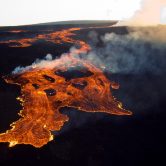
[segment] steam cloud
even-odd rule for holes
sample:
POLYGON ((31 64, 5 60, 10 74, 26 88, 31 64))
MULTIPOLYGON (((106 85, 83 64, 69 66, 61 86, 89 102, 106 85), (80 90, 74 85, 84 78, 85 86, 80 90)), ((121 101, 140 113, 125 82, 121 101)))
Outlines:
MULTIPOLYGON (((108 33, 103 36, 102 39, 104 46, 103 48, 94 47, 91 52, 86 57, 93 62, 99 65, 105 65, 107 70, 113 73, 143 73, 148 72, 158 74, 166 71, 165 67, 166 63, 165 61, 166 47, 166 26, 162 25, 159 25, 161 20, 161 12, 162 8, 166 6, 166 0, 142 0, 142 6, 140 10, 135 13, 131 19, 119 23, 115 26, 128 26, 128 33, 123 35, 118 34, 114 33, 108 33), (147 27, 141 27, 145 25, 147 27)), ((90 34, 93 42, 96 43, 97 34, 93 32, 90 34)))
MULTIPOLYGON (((16 67, 12 72, 12 74, 22 73, 32 69, 34 68, 43 69, 41 68, 46 68, 50 69, 54 68, 55 64, 55 63, 59 63, 57 62, 63 60, 66 62, 68 59, 67 60, 68 56, 67 58, 66 53, 62 54, 60 58, 57 58, 53 59, 53 55, 52 54, 48 54, 43 58, 45 59, 37 59, 30 65, 25 67, 21 66, 16 67)), ((76 48, 71 48, 70 50, 70 54, 74 54, 73 52, 75 49, 76 48)))
POLYGON ((42 60, 36 59, 32 64, 32 65, 24 67, 20 66, 16 67, 12 72, 12 74, 15 74, 23 72, 31 69, 37 67, 44 67, 48 66, 47 63, 52 61, 53 59, 51 54, 47 54, 45 58, 42 60))
POLYGON ((103 48, 94 47, 90 53, 86 55, 87 59, 100 66, 103 65, 107 68, 105 69, 113 73, 132 74, 145 73, 147 72, 155 74, 160 74, 161 72, 165 72, 165 68, 166 62, 165 63, 166 45, 166 40, 165 36, 166 32, 166 26, 159 26, 157 27, 138 27, 132 28, 134 27, 128 27, 128 33, 123 35, 114 33, 108 33, 101 37, 101 39, 104 44, 103 48))
POLYGON ((166 5, 166 0, 142 0, 142 5, 141 9, 134 14, 132 18, 123 22, 120 22, 119 25, 126 25, 139 26, 156 25, 161 23, 161 13, 162 7, 163 9, 166 5))

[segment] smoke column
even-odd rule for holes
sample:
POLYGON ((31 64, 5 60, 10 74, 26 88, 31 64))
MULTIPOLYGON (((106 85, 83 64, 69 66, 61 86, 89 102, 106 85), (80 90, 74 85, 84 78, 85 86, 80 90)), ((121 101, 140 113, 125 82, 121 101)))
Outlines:
MULTIPOLYGON (((140 26, 156 25, 161 24, 162 12, 162 11, 166 6, 166 0, 144 0, 140 3, 142 3, 142 6, 140 10, 135 12, 132 18, 128 19, 130 20, 125 20, 119 23, 118 25, 125 25, 138 26, 142 25, 140 26)), ((163 20, 162 22, 164 22, 163 20)))
POLYGON ((113 32, 105 34, 105 35, 100 37, 103 42, 103 46, 102 48, 94 46, 91 52, 85 56, 93 63, 100 66, 104 65, 106 71, 116 74, 133 74, 144 73, 149 72, 154 74, 158 74, 166 72, 165 68, 166 62, 165 63, 166 43, 166 39, 164 34, 166 34, 166 30, 165 26, 159 26, 157 27, 127 27, 129 33, 125 34, 117 34, 113 32))
POLYGON ((94 46, 91 52, 87 56, 88 59, 97 64, 101 65, 101 64, 105 65, 106 70, 110 71, 113 73, 124 73, 128 74, 135 73, 144 73, 149 72, 155 74, 166 72, 165 67, 166 63, 164 59, 165 59, 166 47, 166 27, 163 25, 158 25, 161 24, 161 18, 165 16, 162 13, 166 6, 166 0, 142 0, 141 2, 142 6, 140 10, 136 11, 130 19, 119 22, 116 26, 127 26, 128 33, 123 35, 114 33, 115 32, 108 33, 101 37, 104 44, 104 48, 99 48, 94 46))

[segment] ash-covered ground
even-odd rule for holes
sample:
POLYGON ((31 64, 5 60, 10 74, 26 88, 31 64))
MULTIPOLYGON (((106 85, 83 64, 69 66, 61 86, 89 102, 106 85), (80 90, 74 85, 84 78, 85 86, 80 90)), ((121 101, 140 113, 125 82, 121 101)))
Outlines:
MULTIPOLYGON (((105 75, 112 81, 120 83, 120 90, 113 90, 114 96, 123 103, 123 107, 133 112, 133 116, 120 116, 110 115, 103 113, 90 113, 82 112, 69 108, 61 109, 63 113, 68 115, 70 120, 61 130, 55 133, 55 139, 40 149, 37 149, 29 145, 18 145, 12 148, 8 148, 8 143, 0 143, 0 165, 9 165, 13 164, 20 165, 75 165, 92 165, 96 166, 103 165, 115 166, 124 165, 161 165, 164 161, 165 147, 166 111, 166 89, 165 91, 166 80, 165 76, 166 72, 166 61, 165 57, 166 53, 166 43, 163 35, 158 32, 166 32, 166 27, 162 26, 154 27, 135 28, 121 27, 107 27, 111 23, 93 23, 84 24, 78 23, 67 25, 58 25, 50 24, 16 27, 8 27, 0 28, 0 41, 30 37, 32 37, 38 34, 42 34, 49 30, 59 30, 74 27, 84 27, 85 29, 79 30, 73 38, 85 41, 92 47, 92 51, 85 56, 90 60, 97 65, 103 63, 106 67, 104 70, 105 75), (13 33, 12 30, 23 30, 19 33, 13 33), (96 28, 100 26, 104 28, 96 28)), ((56 44, 42 41, 39 41, 28 47, 11 47, 7 44, 0 44, 0 54, 1 58, 0 63, 0 77, 9 74, 18 66, 26 66, 30 65, 37 59, 43 59, 48 53, 54 57, 59 57, 64 53, 69 51, 73 44, 67 43, 56 44)), ((16 99, 20 94, 20 87, 6 83, 1 77, 0 80, 0 132, 6 131, 11 123, 19 119, 18 112, 22 109, 19 103, 16 99)))

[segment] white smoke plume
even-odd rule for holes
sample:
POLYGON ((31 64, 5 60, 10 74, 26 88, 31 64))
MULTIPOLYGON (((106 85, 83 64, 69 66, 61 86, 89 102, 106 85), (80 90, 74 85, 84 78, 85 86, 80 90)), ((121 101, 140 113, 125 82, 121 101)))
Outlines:
POLYGON ((95 46, 89 54, 85 55, 88 60, 95 64, 99 66, 105 66, 105 70, 106 70, 112 73, 127 74, 132 74, 149 72, 155 74, 160 74, 161 72, 165 72, 165 67, 166 63, 165 59, 166 53, 166 40, 165 36, 166 32, 166 26, 159 26, 157 27, 136 27, 134 28, 128 27, 128 33, 123 35, 114 33, 108 33, 101 37, 101 39, 104 43, 102 49, 95 46))
POLYGON ((161 24, 161 17, 162 17, 161 13, 163 8, 166 7, 166 0, 142 0, 142 6, 140 10, 136 11, 132 18, 128 19, 129 20, 125 20, 121 22, 120 21, 118 25, 139 26, 149 26, 161 24))
POLYGON ((61 61, 64 61, 64 63, 70 63, 70 59, 69 56, 66 55, 73 54, 71 55, 75 56, 75 49, 76 49, 75 47, 71 47, 68 53, 64 53, 59 57, 53 58, 53 55, 52 54, 48 54, 42 59, 36 59, 31 65, 23 67, 24 66, 19 66, 15 68, 12 72, 12 74, 22 73, 30 70, 35 68, 37 69, 41 69, 45 68, 50 69, 54 68, 56 64, 57 64, 61 61))
POLYGON ((107 70, 113 73, 137 73, 144 72, 159 73, 165 71, 165 67, 166 63, 165 64, 166 46, 166 26, 162 25, 158 25, 161 23, 161 12, 164 7, 166 7, 166 0, 142 0, 141 2, 142 6, 130 19, 119 22, 116 26, 128 26, 128 33, 124 35, 117 34, 112 32, 113 33, 108 33, 103 36, 102 39, 104 46, 103 48, 99 48, 95 47, 86 57, 94 63, 101 65, 105 65, 107 70))
POLYGON ((12 72, 12 74, 14 74, 21 73, 36 67, 45 67, 46 65, 47 64, 53 60, 52 55, 51 54, 47 54, 45 58, 43 60, 37 59, 30 65, 25 67, 21 66, 16 67, 12 72))

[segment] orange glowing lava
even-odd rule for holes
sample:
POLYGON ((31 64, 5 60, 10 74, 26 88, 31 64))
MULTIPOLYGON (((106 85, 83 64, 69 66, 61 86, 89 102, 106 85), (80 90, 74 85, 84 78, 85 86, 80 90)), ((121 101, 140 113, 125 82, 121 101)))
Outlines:
POLYGON ((48 63, 47 67, 35 66, 35 67, 19 73, 4 77, 7 83, 20 85, 21 89, 21 95, 18 99, 21 103, 23 108, 19 114, 22 117, 17 121, 11 124, 12 129, 9 130, 4 133, 0 134, 0 142, 9 142, 9 146, 11 147, 17 144, 29 144, 39 148, 46 144, 54 138, 50 131, 59 131, 64 124, 70 119, 65 115, 59 112, 60 108, 66 107, 72 107, 77 109, 77 110, 89 112, 104 112, 109 114, 122 115, 131 115, 132 113, 122 108, 122 104, 113 97, 109 88, 118 89, 119 85, 113 82, 110 82, 103 73, 102 70, 96 67, 88 61, 78 58, 73 55, 86 52, 90 50, 90 46, 83 41, 73 39, 71 36, 74 35, 73 31, 80 30, 80 28, 71 28, 71 29, 59 31, 48 34, 39 35, 33 39, 23 39, 14 42, 21 44, 21 46, 27 47, 37 40, 41 39, 55 43, 63 42, 67 42, 75 44, 79 44, 80 48, 76 49, 74 53, 69 53, 56 60, 46 62, 48 63))
POLYGON ((0 44, 8 44, 9 47, 28 47, 32 45, 34 43, 40 40, 42 40, 50 42, 57 44, 64 43, 74 43, 78 45, 81 45, 81 50, 79 51, 85 51, 90 49, 89 45, 87 44, 83 41, 78 40, 74 40, 74 39, 70 37, 76 34, 72 33, 75 31, 81 30, 81 28, 69 28, 71 29, 66 29, 59 31, 49 33, 45 34, 40 34, 36 36, 33 38, 29 38, 13 39, 12 40, 0 41, 0 44))
POLYGON ((28 31, 22 30, 12 30, 7 32, 13 33, 17 33, 26 32, 28 31))

